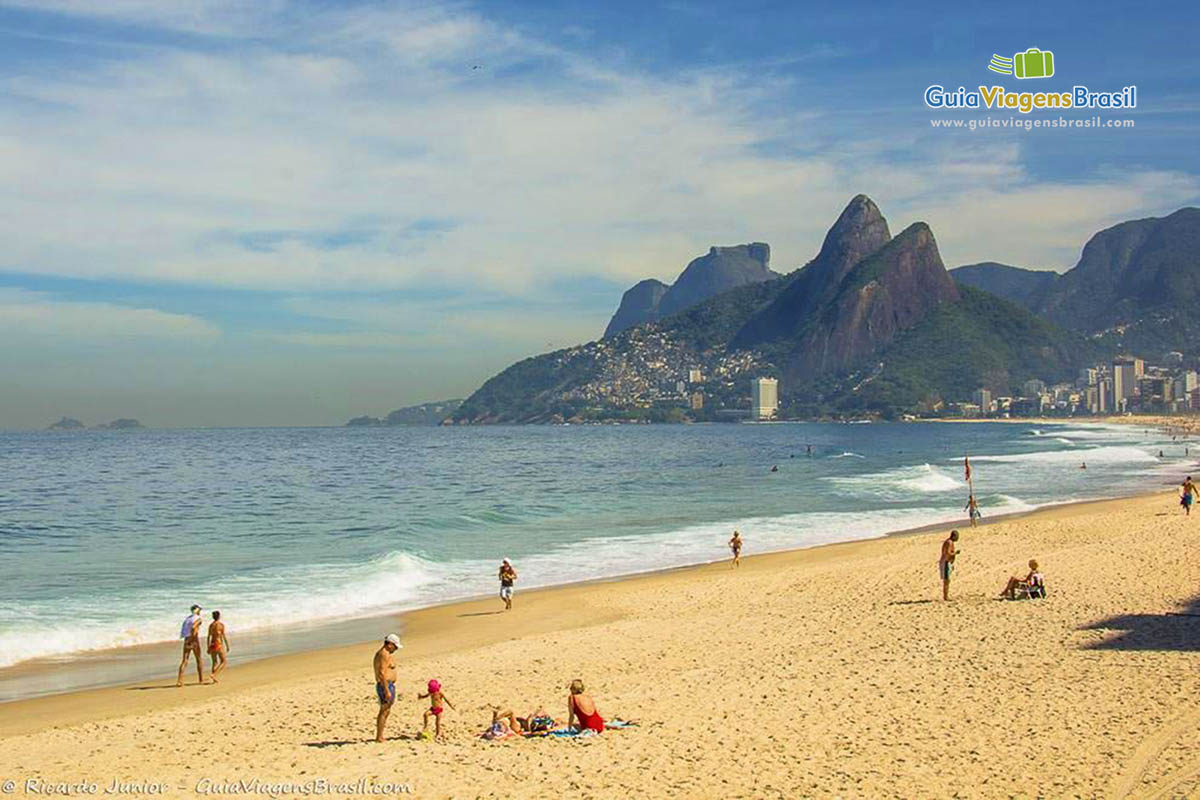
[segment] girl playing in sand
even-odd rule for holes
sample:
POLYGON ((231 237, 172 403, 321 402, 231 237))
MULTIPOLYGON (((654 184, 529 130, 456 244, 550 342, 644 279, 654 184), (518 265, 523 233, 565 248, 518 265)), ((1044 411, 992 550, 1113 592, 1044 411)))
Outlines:
POLYGON ((430 698, 430 708, 424 712, 424 723, 422 733, 422 738, 428 738, 428 729, 429 721, 431 714, 435 719, 435 738, 439 741, 443 740, 442 722, 441 718, 444 710, 443 703, 454 710, 454 706, 442 692, 439 680, 431 679, 427 685, 427 693, 418 694, 418 699, 430 698))

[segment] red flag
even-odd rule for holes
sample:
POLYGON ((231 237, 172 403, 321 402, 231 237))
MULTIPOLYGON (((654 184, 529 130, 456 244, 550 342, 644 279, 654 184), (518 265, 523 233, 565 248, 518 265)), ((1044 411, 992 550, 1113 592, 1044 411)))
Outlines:
POLYGON ((964 461, 965 479, 969 484, 971 480, 971 468, 968 457, 964 456, 964 461))

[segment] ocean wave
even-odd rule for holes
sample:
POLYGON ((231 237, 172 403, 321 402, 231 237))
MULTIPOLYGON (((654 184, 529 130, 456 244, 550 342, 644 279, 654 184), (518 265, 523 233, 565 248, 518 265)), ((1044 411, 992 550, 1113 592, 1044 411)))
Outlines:
POLYGON ((914 493, 921 494, 946 492, 964 488, 965 484, 933 465, 926 463, 918 465, 895 468, 880 473, 852 476, 836 476, 825 479, 840 487, 857 491, 871 491, 889 498, 907 497, 914 493))
POLYGON ((1038 451, 1026 453, 989 455, 971 455, 971 461, 981 463, 1002 463, 1051 464, 1089 462, 1101 464, 1142 463, 1151 463, 1157 460, 1154 455, 1134 446, 1104 446, 1084 449, 1075 448, 1070 450, 1038 451))
POLYGON ((435 564, 410 554, 395 552, 358 564, 317 564, 273 570, 216 580, 204 588, 173 591, 158 589, 89 599, 89 607, 99 610, 93 619, 77 609, 51 608, 34 603, 19 610, 0 607, 0 619, 6 620, 0 630, 0 668, 39 658, 176 640, 178 631, 191 603, 200 603, 207 611, 220 609, 231 633, 306 622, 365 616, 420 602, 424 589, 445 580, 435 564), (69 623, 47 626, 45 619, 69 619, 69 623))
POLYGON ((831 458, 845 458, 849 457, 858 458, 866 458, 862 455, 854 452, 847 451, 831 456, 831 458))

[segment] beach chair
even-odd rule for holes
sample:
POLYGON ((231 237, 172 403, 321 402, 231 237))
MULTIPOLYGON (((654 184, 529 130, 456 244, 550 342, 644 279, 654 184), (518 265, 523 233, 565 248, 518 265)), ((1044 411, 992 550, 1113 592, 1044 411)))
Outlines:
POLYGON ((1017 592, 1018 599, 1044 599, 1046 595, 1044 576, 1039 572, 1033 574, 1029 584, 1018 587, 1017 592))

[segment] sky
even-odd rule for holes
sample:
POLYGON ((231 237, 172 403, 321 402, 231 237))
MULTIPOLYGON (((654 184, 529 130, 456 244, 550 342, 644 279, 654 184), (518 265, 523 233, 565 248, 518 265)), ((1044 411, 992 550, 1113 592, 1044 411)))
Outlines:
POLYGON ((348 417, 467 394, 520 357, 599 338, 624 289, 647 276, 669 281, 710 246, 766 240, 779 273, 805 264, 848 199, 861 191, 879 203, 894 233, 918 219, 930 223, 947 267, 987 260, 1062 271, 1072 267, 1089 235, 1113 223, 1200 204, 1200 56, 1194 42, 1200 8, 1192 2, 1133 4, 906 4, 893 8, 851 0, 824 8, 788 2, 355 2, 268 0, 0 0, 0 429, 42 428, 64 415, 92 424, 129 416, 156 427, 342 424, 348 417), (1027 90, 1138 86, 1138 109, 1103 115, 1134 120, 1134 129, 932 129, 930 119, 989 116, 973 111, 931 112, 922 95, 931 83, 1027 90), (1057 74, 1040 85, 987 71, 988 59, 1032 47, 1053 51, 1057 74))

